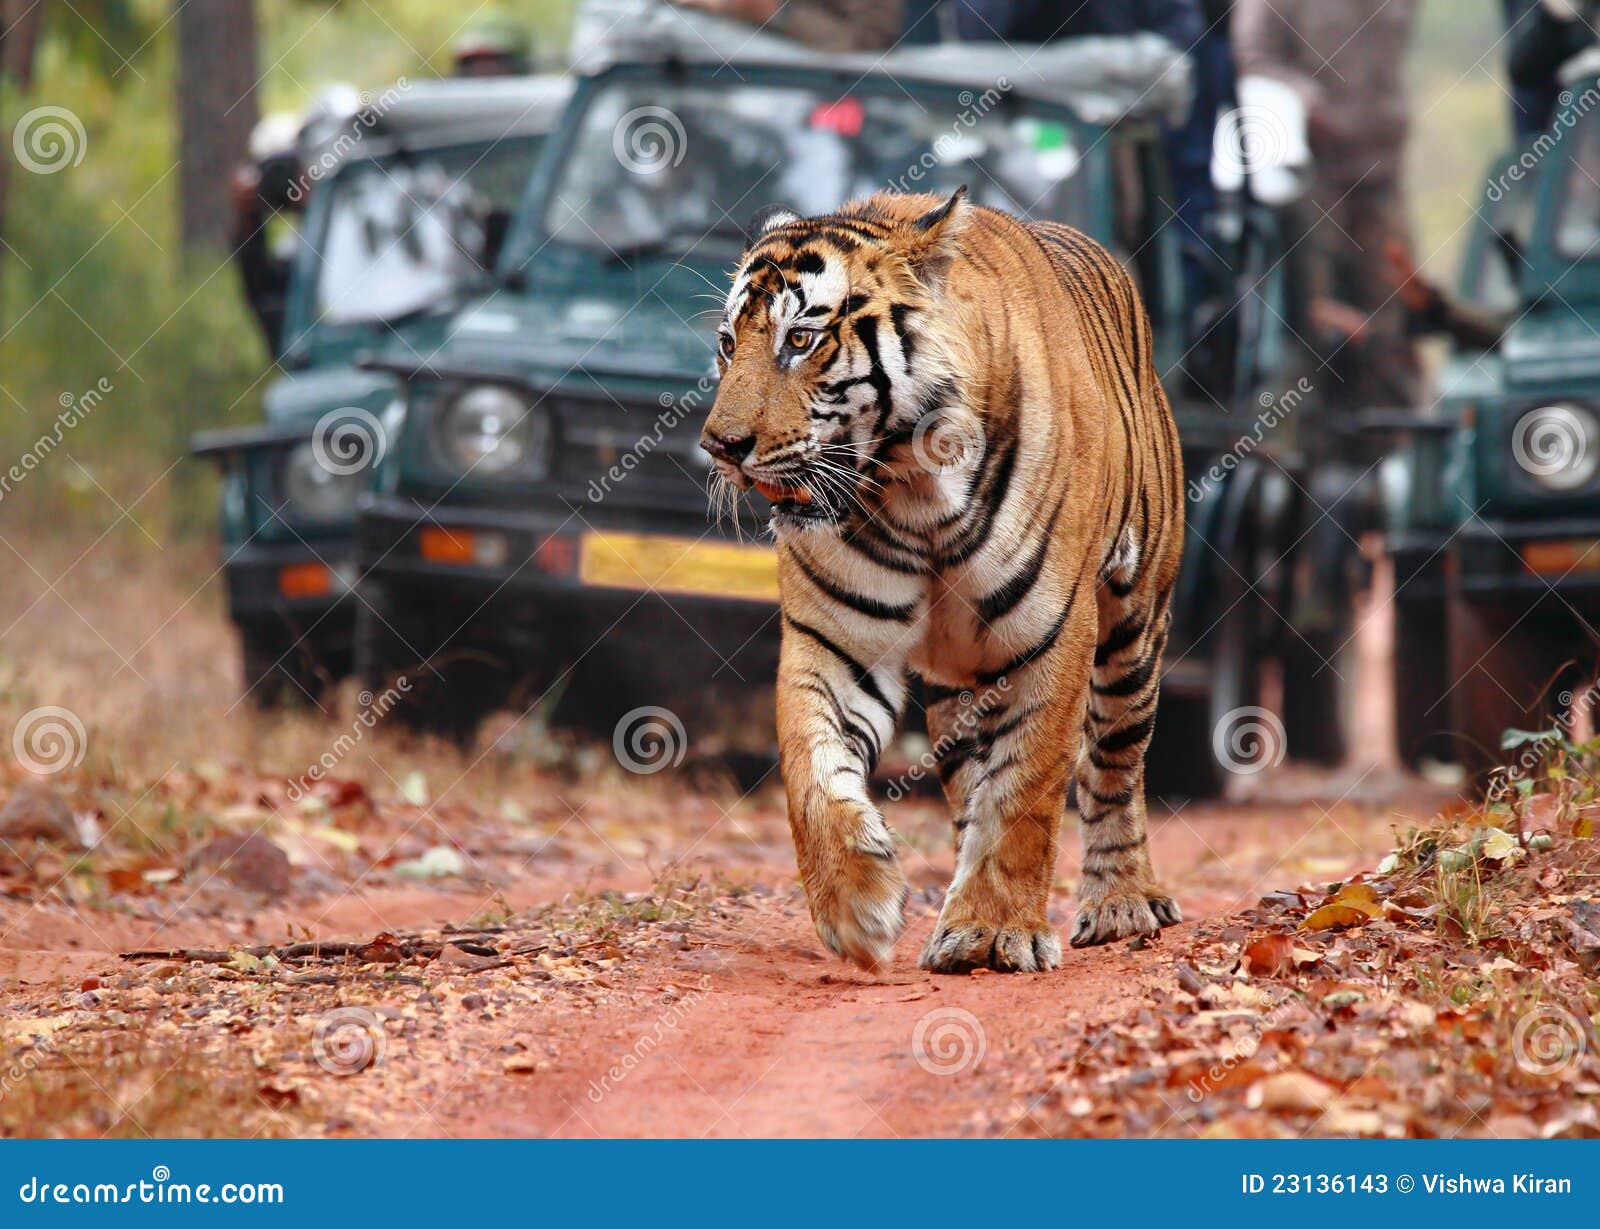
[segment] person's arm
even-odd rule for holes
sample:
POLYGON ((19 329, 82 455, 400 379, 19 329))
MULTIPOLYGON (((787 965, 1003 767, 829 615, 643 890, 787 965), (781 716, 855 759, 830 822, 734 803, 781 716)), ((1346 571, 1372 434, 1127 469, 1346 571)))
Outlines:
POLYGON ((1192 52, 1206 30, 1199 0, 1144 0, 1139 13, 1139 23, 1142 28, 1163 36, 1184 52, 1192 52))
POLYGON ((1283 81, 1299 93, 1310 114, 1318 113, 1322 89, 1304 66, 1302 43, 1292 23, 1300 8, 1290 0, 1237 0, 1233 12, 1231 30, 1238 76, 1261 75, 1283 81))
POLYGON ((885 50, 892 46, 904 27, 904 0, 671 0, 674 4, 745 22, 772 34, 784 36, 818 50, 840 52, 885 50))
POLYGON ((1408 331, 1415 335, 1445 335, 1458 345, 1470 349, 1492 349, 1498 345, 1504 333, 1505 321, 1497 314, 1454 300, 1421 275, 1404 243, 1391 239, 1384 244, 1385 275, 1406 310, 1408 331))
POLYGON ((1017 14, 1017 0, 951 0, 955 16, 955 25, 958 38, 963 41, 991 42, 1005 40, 1014 33, 1017 14))
POLYGON ((808 46, 822 50, 841 52, 886 50, 893 46, 904 26, 904 0, 787 0, 772 26, 783 34, 808 46))
POLYGON ((1510 32, 1507 68, 1512 84, 1521 87, 1538 87, 1555 81, 1562 64, 1572 56, 1595 42, 1592 6, 1564 5, 1554 7, 1540 2, 1516 23, 1510 32))

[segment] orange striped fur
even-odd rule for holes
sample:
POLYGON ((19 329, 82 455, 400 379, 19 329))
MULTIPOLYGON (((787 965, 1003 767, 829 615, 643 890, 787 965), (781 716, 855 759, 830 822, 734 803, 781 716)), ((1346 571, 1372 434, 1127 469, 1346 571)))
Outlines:
POLYGON ((1032 224, 966 202, 962 191, 948 199, 883 193, 814 220, 779 212, 764 219, 733 280, 720 336, 721 385, 701 440, 732 487, 757 487, 773 501, 784 625, 778 683, 779 744, 799 868, 819 935, 830 950, 867 968, 883 968, 903 927, 904 880, 888 825, 869 794, 869 778, 919 678, 942 780, 954 817, 958 866, 921 964, 937 971, 1050 969, 1062 950, 1045 915, 1068 782, 1076 772, 1083 844, 1082 887, 1071 943, 1083 946, 1150 931, 1179 920, 1177 904, 1155 881, 1146 845, 1143 776, 1183 535, 1182 464, 1170 408, 1153 365, 1149 319, 1125 269, 1096 242, 1064 225, 1032 224))

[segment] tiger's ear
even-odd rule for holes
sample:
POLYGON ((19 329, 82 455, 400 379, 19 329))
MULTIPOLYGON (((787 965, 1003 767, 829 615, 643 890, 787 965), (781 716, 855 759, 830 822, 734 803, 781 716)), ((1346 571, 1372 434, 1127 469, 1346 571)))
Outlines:
POLYGON ((940 281, 955 253, 955 241, 965 224, 970 207, 966 202, 967 186, 963 184, 944 201, 907 224, 901 232, 900 245, 910 264, 921 280, 930 285, 940 281))
POLYGON ((936 237, 952 227, 959 229, 961 219, 965 212, 964 203, 969 187, 964 184, 955 190, 947 200, 921 216, 913 224, 914 228, 924 234, 936 237))
POLYGON ((752 243, 768 232, 793 222, 800 220, 800 215, 793 210, 781 204, 770 204, 757 211, 745 228, 747 242, 752 243))

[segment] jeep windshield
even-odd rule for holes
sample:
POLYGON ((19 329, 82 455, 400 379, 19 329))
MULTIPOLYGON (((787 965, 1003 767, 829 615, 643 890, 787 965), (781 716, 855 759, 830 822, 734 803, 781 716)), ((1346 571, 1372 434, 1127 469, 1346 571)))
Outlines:
POLYGON ((408 152, 354 163, 327 184, 327 206, 313 246, 317 257, 313 311, 316 322, 331 325, 389 322, 429 309, 448 309, 461 292, 482 278, 489 237, 516 206, 537 152, 538 138, 517 138, 408 152))
POLYGON ((1565 138, 1570 151, 1555 217, 1555 244, 1560 257, 1571 260, 1589 260, 1600 257, 1600 119, 1589 117, 1579 121, 1565 138))
POLYGON ((609 263, 649 255, 722 263, 743 248, 742 226, 762 205, 778 202, 803 214, 818 214, 880 189, 947 194, 965 182, 976 202, 1030 217, 1081 220, 1089 209, 1075 130, 1056 113, 1032 111, 993 89, 986 92, 909 88, 872 78, 849 85, 623 79, 599 88, 585 108, 543 215, 545 236, 563 245, 591 251, 609 263))

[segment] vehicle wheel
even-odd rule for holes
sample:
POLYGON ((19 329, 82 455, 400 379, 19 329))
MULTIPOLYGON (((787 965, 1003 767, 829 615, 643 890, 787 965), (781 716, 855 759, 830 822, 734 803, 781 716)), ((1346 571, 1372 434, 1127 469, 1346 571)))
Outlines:
POLYGON ((319 649, 315 641, 296 637, 289 628, 277 623, 240 625, 239 629, 244 690, 251 702, 266 710, 318 705, 320 698, 329 686, 348 671, 348 654, 319 649))
POLYGON ((1391 670, 1397 753, 1402 764, 1413 769, 1423 760, 1450 761, 1458 754, 1449 730, 1452 722, 1446 603, 1441 599, 1416 601, 1397 600, 1394 604, 1394 627, 1390 666, 1391 670))
POLYGON ((1347 755, 1354 710, 1357 657, 1354 633, 1356 597, 1371 586, 1371 567, 1356 545, 1369 517, 1370 490, 1357 481, 1357 470, 1336 459, 1307 477, 1312 492, 1301 501, 1298 515, 1303 541, 1295 548, 1284 625, 1277 629, 1283 688, 1282 713, 1289 759, 1332 767, 1342 764, 1347 755))
POLYGON ((1559 689, 1560 678, 1571 659, 1572 636, 1551 625, 1552 620, 1514 608, 1479 602, 1455 595, 1448 602, 1448 672, 1454 683, 1450 707, 1458 757, 1471 774, 1480 776, 1508 759, 1501 749, 1501 737, 1508 728, 1541 730, 1552 724, 1552 698, 1559 689))
POLYGON ((1241 730, 1240 722, 1255 723, 1260 691, 1260 664, 1258 602, 1240 577, 1230 571, 1221 606, 1222 618, 1209 637, 1208 685, 1204 695, 1178 694, 1162 698, 1147 764, 1149 791, 1161 797, 1210 798, 1221 795, 1230 776, 1244 768, 1244 761, 1224 762, 1216 753, 1219 730, 1226 746, 1230 734, 1239 733, 1248 745, 1244 754, 1275 754, 1270 747, 1258 744, 1241 730))
POLYGON ((448 610, 437 607, 420 595, 409 594, 401 601, 384 585, 363 581, 356 613, 355 654, 356 674, 362 686, 364 706, 400 720, 410 728, 469 744, 480 721, 508 695, 511 674, 502 664, 450 640, 456 629, 448 610))
POLYGON ((1304 637, 1291 631, 1283 653, 1283 717, 1289 759, 1336 767, 1344 761, 1348 748, 1348 733, 1352 716, 1356 661, 1350 628, 1316 633, 1304 637))

